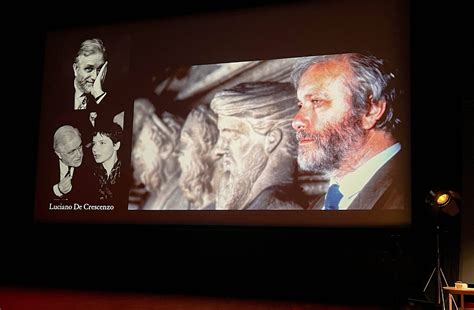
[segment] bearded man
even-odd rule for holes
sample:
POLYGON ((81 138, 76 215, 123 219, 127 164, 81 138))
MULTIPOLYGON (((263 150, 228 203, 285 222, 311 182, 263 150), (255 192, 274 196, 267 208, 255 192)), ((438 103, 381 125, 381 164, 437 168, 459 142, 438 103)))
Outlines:
POLYGON ((315 209, 332 210, 359 209, 403 209, 406 203, 409 177, 406 164, 401 154, 401 145, 392 133, 399 120, 394 113, 394 98, 395 90, 390 86, 395 75, 383 71, 383 61, 374 57, 357 54, 343 54, 326 56, 304 57, 297 62, 292 73, 292 80, 297 92, 299 112, 294 116, 293 127, 297 133, 298 147, 298 163, 301 169, 314 172, 325 172, 330 178, 328 193, 311 207, 315 209))

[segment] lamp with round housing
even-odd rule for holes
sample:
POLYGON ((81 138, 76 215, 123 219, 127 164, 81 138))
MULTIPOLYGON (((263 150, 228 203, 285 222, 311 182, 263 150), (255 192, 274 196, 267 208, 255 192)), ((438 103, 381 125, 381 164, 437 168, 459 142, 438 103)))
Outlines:
MULTIPOLYGON (((431 206, 436 214, 444 213, 453 216, 457 215, 460 211, 457 202, 460 201, 461 197, 458 193, 450 190, 444 190, 436 191, 430 190, 424 201, 431 206)), ((436 264, 424 288, 423 293, 425 293, 436 272, 436 279, 437 305, 442 307, 443 310, 445 309, 445 303, 443 291, 443 286, 449 286, 443 271, 441 267, 440 260, 439 231, 440 231, 439 216, 436 225, 436 264)))
POLYGON ((430 190, 426 198, 426 202, 436 209, 433 211, 439 211, 447 214, 451 216, 454 216, 459 213, 460 210, 456 202, 461 199, 460 195, 456 192, 449 190, 442 190, 435 192, 432 190, 430 190))

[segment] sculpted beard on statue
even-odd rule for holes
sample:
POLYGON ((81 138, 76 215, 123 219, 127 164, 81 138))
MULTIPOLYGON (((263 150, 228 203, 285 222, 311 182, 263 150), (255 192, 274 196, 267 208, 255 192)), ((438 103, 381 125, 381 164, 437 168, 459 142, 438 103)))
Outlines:
POLYGON ((192 209, 215 209, 215 197, 218 186, 219 178, 222 173, 220 166, 212 150, 216 143, 218 138, 217 118, 207 105, 200 105, 193 109, 188 115, 181 131, 178 152, 178 159, 181 169, 181 174, 179 180, 179 185, 183 194, 190 203, 192 209))
POLYGON ((367 139, 367 135, 361 126, 360 121, 360 117, 352 110, 347 112, 345 116, 338 122, 329 124, 317 132, 310 130, 297 132, 297 139, 299 143, 298 154, 297 160, 300 168, 306 171, 321 172, 329 172, 339 168, 342 160, 347 158, 348 154, 355 148, 367 139))
MULTIPOLYGON (((192 203, 193 209, 203 209, 211 206, 211 204, 215 203, 215 197, 222 172, 218 165, 220 164, 214 160, 211 164, 208 160, 203 160, 203 155, 196 152, 186 157, 186 160, 180 160, 181 169, 181 173, 179 181, 179 185, 184 195, 189 202, 192 203)), ((184 158, 180 155, 179 159, 184 158)))
POLYGON ((146 118, 144 122, 142 131, 136 142, 135 146, 132 152, 132 161, 134 168, 134 179, 145 185, 146 189, 151 192, 160 190, 161 182, 164 178, 163 160, 156 154, 159 154, 160 147, 162 143, 162 139, 159 135, 159 133, 152 124, 151 118, 146 118))
POLYGON ((289 83, 269 82, 251 82, 239 84, 229 89, 222 90, 216 94, 211 102, 211 109, 218 115, 217 124, 219 131, 219 138, 213 150, 223 166, 223 176, 221 180, 217 196, 216 209, 261 210, 302 210, 301 204, 293 199, 297 196, 298 189, 293 184, 296 162, 296 139, 291 125, 293 117, 297 111, 295 93, 293 87, 289 83))
POLYGON ((220 181, 216 202, 216 209, 220 210, 239 209, 246 205, 249 201, 251 191, 254 184, 261 174, 265 167, 267 162, 267 158, 262 158, 264 153, 263 146, 257 145, 255 147, 248 150, 239 160, 235 160, 230 154, 226 154, 221 160, 223 160, 224 174, 220 181))
POLYGON ((159 118, 155 113, 144 119, 143 127, 138 137, 132 152, 132 163, 134 170, 134 174, 135 182, 144 184, 150 196, 142 207, 144 209, 156 210, 186 208, 188 204, 181 202, 181 195, 178 189, 178 180, 180 172, 179 164, 175 150, 182 125, 182 120, 165 111, 159 118))
POLYGON ((187 158, 181 165, 182 172, 179 181, 179 185, 183 193, 190 202, 201 204, 200 195, 204 189, 201 189, 201 185, 199 181, 199 176, 203 170, 202 164, 194 158, 187 158))

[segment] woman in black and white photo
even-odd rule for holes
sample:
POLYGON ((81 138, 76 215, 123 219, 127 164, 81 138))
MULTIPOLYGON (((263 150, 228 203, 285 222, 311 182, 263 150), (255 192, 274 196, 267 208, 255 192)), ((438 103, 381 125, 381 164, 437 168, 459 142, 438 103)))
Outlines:
POLYGON ((97 165, 93 168, 93 174, 97 179, 97 197, 99 201, 109 201, 116 200, 118 191, 119 191, 121 172, 121 162, 118 153, 121 145, 122 133, 122 129, 117 123, 110 123, 98 124, 94 131, 92 139, 92 154, 97 165))

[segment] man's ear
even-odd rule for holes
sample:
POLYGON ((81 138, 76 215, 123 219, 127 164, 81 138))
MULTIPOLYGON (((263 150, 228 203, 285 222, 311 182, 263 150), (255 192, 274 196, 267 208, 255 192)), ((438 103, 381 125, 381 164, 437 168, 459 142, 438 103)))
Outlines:
POLYGON ((371 94, 368 98, 369 103, 369 107, 362 119, 362 127, 365 129, 370 129, 374 128, 378 120, 380 120, 384 114, 386 109, 386 100, 383 98, 377 101, 373 100, 373 96, 371 94))
POLYGON ((62 159, 62 157, 60 153, 56 151, 55 152, 57 156, 58 156, 61 161, 62 159))
POLYGON ((73 67, 72 65, 73 68, 74 76, 77 77, 78 67, 76 63, 73 63, 73 67))
POLYGON ((269 154, 274 151, 274 149, 278 146, 282 139, 283 135, 280 129, 274 129, 272 130, 266 134, 265 139, 265 151, 268 155, 269 154))
POLYGON ((119 140, 118 142, 113 145, 114 150, 117 151, 120 149, 121 143, 119 140))

